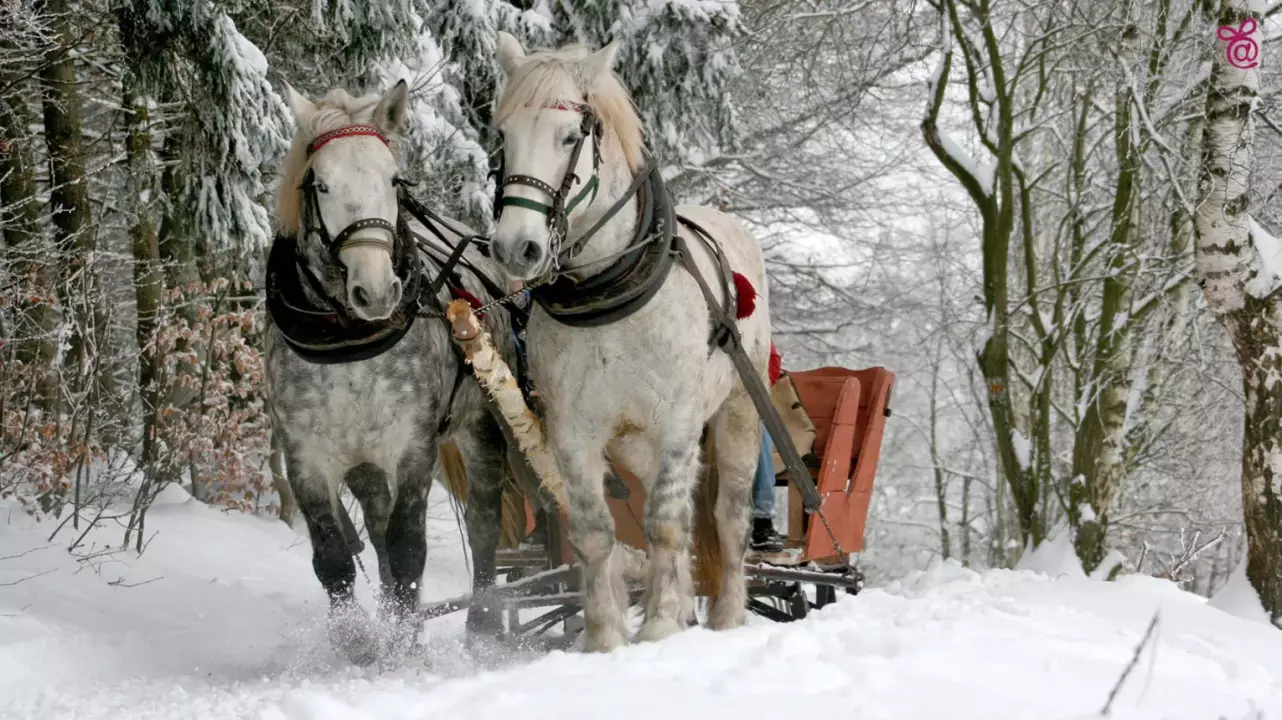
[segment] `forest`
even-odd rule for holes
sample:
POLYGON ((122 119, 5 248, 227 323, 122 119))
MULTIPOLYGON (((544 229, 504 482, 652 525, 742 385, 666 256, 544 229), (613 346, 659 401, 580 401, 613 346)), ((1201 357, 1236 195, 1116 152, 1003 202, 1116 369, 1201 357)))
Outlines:
POLYGON ((412 89, 401 166, 417 198, 484 234, 491 229, 498 144, 491 113, 502 77, 494 47, 500 29, 530 49, 620 41, 617 71, 645 120, 648 142, 677 201, 719 206, 750 224, 767 255, 774 335, 786 368, 885 366, 898 376, 861 563, 875 584, 948 557, 974 569, 1014 567, 1026 552, 1065 536, 1087 574, 1153 574, 1210 597, 1243 570, 1275 624, 1282 624, 1282 120, 1282 75, 1273 49, 1282 38, 1282 1, 1244 0, 375 0, 0 0, 0 498, 16 499, 72 550, 91 526, 117 527, 120 549, 144 550, 147 507, 171 483, 211 506, 294 521, 295 511, 264 403, 264 259, 275 234, 272 194, 294 127, 284 85, 317 99, 333 88, 380 94, 404 79, 412 89))

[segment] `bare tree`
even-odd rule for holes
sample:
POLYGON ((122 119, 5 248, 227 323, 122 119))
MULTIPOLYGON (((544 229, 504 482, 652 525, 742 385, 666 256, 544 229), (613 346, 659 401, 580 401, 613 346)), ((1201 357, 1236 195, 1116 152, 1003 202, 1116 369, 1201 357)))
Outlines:
POLYGON ((1248 196, 1255 148, 1255 105, 1259 96, 1260 70, 1235 53, 1253 45, 1258 52, 1262 7, 1246 0, 1220 0, 1216 9, 1215 24, 1246 37, 1218 42, 1207 99, 1195 224, 1197 270, 1207 303, 1224 324, 1236 349, 1245 397, 1245 428, 1242 450, 1242 500, 1247 540, 1246 573, 1275 624, 1282 625, 1282 435, 1282 386, 1278 373, 1282 358, 1282 296, 1279 292, 1279 252, 1282 246, 1250 217, 1248 196), (1254 32, 1241 33, 1254 25, 1254 32))

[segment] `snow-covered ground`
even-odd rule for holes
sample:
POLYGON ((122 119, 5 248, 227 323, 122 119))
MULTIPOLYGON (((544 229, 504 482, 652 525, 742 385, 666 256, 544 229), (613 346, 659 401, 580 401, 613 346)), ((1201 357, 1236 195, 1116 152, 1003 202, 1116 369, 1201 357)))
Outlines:
MULTIPOLYGON (((1223 612, 1166 582, 1134 575, 1109 584, 1071 573, 1057 578, 1028 571, 972 572, 948 563, 842 601, 789 626, 760 621, 734 632, 715 633, 696 628, 659 644, 630 646, 607 656, 564 653, 472 657, 463 651, 461 617, 442 617, 426 625, 427 654, 392 667, 357 670, 337 660, 324 638, 324 595, 312 574, 307 542, 277 521, 223 513, 190 500, 175 488, 148 517, 150 543, 141 558, 125 553, 80 559, 67 552, 69 528, 49 544, 52 525, 34 525, 15 508, 0 505, 0 717, 11 720, 69 718, 315 720, 393 720, 426 718, 600 720, 604 718, 777 718, 788 717, 1005 720, 1097 717, 1156 611, 1160 625, 1112 705, 1111 718, 1282 718, 1282 632, 1223 612)), ((454 514, 439 491, 434 496, 425 599, 466 592, 468 572, 454 514)), ((89 536, 81 555, 122 538, 115 527, 89 536)))

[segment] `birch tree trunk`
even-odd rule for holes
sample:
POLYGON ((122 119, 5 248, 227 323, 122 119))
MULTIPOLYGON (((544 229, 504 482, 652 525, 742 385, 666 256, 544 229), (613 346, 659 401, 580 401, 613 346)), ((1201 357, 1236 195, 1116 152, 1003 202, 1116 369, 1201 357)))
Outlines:
POLYGON ((1125 83, 1116 93, 1114 129, 1118 177, 1113 199, 1112 228, 1108 243, 1109 260, 1107 276, 1104 281, 1092 377, 1096 397, 1088 405, 1074 443, 1073 479, 1068 492, 1070 525, 1076 528, 1074 545, 1085 572, 1092 572, 1103 560, 1106 550, 1108 518, 1116 493, 1127 472, 1124 462, 1124 429, 1132 354, 1131 290, 1138 264, 1134 256, 1135 227, 1140 195, 1141 166, 1140 151, 1135 142, 1132 113, 1132 88, 1125 83))
MULTIPOLYGON (((1244 432, 1242 454, 1242 499, 1247 541, 1246 574, 1275 625, 1282 625, 1282 295, 1275 289, 1274 257, 1261 264, 1260 238, 1253 235, 1247 197, 1254 154, 1254 109, 1259 101, 1260 68, 1235 68, 1228 60, 1225 41, 1218 39, 1207 102, 1205 135, 1199 175, 1199 195, 1194 223, 1196 267, 1208 305, 1224 324, 1233 343, 1241 367, 1245 401, 1244 432)), ((1217 24, 1237 29, 1250 17, 1258 26, 1250 38, 1258 45, 1262 40, 1262 4, 1257 0, 1220 0, 1217 24)))

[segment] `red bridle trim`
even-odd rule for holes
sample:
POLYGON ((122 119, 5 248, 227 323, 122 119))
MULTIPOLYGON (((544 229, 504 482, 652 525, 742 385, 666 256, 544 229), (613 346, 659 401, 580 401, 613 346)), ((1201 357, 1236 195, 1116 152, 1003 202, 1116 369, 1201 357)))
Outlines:
POLYGON ((390 141, 379 129, 371 125, 353 125, 334 130, 321 135, 314 139, 308 146, 308 155, 312 154, 331 141, 347 137, 366 136, 376 137, 385 144, 390 146, 390 141))
POLYGON ((571 101, 560 101, 553 104, 546 104, 541 106, 542 109, 551 109, 575 112, 582 114, 588 109, 588 106, 571 101))

